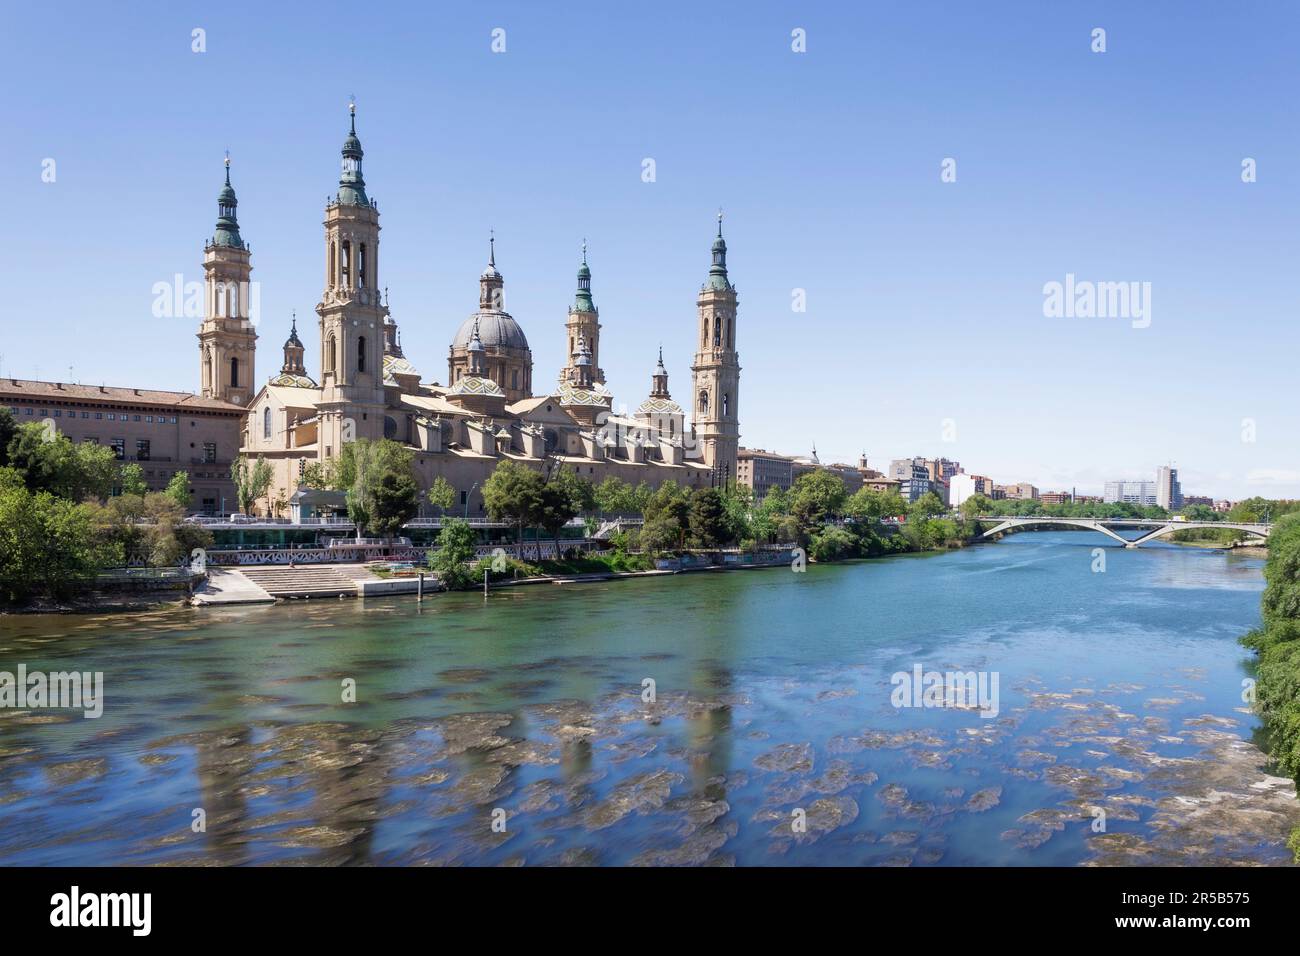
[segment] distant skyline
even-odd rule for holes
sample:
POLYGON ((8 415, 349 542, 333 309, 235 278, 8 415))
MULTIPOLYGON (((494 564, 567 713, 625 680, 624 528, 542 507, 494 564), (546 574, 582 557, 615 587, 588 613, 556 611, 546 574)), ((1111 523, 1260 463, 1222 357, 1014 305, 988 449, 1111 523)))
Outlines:
POLYGON ((1124 3, 887 6, 663 3, 644 8, 582 3, 435 7, 411 2, 357 7, 327 2, 293 8, 228 1, 218 6, 52 4, 11 9, 0 48, 5 66, 7 220, 0 239, 7 288, 0 320, 0 374, 190 391, 198 389, 197 319, 152 317, 155 283, 201 279, 202 244, 212 233, 226 149, 261 298, 257 377, 273 374, 296 309, 312 375, 320 370, 313 311, 323 284, 323 201, 335 191, 349 97, 355 94, 368 188, 382 212, 381 274, 407 355, 426 380, 445 381, 448 342, 475 304, 492 228, 509 310, 530 338, 537 388, 548 387, 563 364, 564 322, 585 237, 602 325, 601 360, 618 408, 644 399, 661 341, 673 396, 687 405, 699 286, 707 272, 718 207, 724 208, 731 277, 739 289, 741 444, 834 462, 944 456, 998 482, 1100 495, 1106 480, 1153 478, 1159 465, 1176 465, 1185 495, 1300 497, 1300 405, 1288 392, 1300 347, 1294 279, 1300 247, 1300 145, 1295 100, 1300 13, 1294 4, 1124 3), (1046 317, 1044 287, 1066 281, 1151 283, 1147 319, 1046 317), (1106 30, 1106 52, 1091 51, 1093 29, 1106 30), (806 53, 791 50, 794 29, 806 30, 806 53), (191 52, 193 29, 203 29, 206 52, 191 52), (493 29, 504 30, 505 53, 492 52, 493 29), (941 181, 946 159, 955 160, 956 182, 941 181), (655 160, 655 182, 643 182, 644 160, 655 160), (1241 181, 1248 158, 1258 181, 1241 181))

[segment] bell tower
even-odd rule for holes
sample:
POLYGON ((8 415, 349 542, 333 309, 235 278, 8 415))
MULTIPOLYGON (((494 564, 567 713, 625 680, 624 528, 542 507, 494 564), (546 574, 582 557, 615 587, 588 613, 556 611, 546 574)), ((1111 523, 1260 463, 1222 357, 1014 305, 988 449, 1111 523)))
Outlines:
POLYGON ((574 301, 569 310, 566 325, 566 354, 570 359, 559 375, 559 382, 577 384, 577 371, 575 363, 579 341, 583 339, 589 352, 591 380, 595 384, 605 384, 605 375, 599 365, 599 312, 593 301, 591 291, 591 275, 586 256, 587 245, 585 239, 582 244, 582 261, 577 274, 577 288, 574 301))
POLYGON ((717 236, 712 245, 712 263, 708 276, 697 297, 699 327, 697 349, 692 367, 693 387, 691 399, 692 417, 697 447, 695 454, 712 472, 711 482, 718 487, 734 481, 739 441, 738 411, 739 357, 735 347, 736 338, 737 294, 728 277, 726 261, 727 247, 722 235, 722 214, 719 210, 717 236))
POLYGON ((255 393, 254 366, 257 334, 249 320, 250 251, 240 235, 237 219, 237 198, 230 180, 230 160, 228 154, 225 160, 225 183, 218 196, 218 217, 213 237, 204 247, 205 300, 204 317, 198 333, 201 369, 201 395, 222 400, 245 406, 255 393))
POLYGON ((322 396, 319 406, 319 458, 337 457, 343 444, 359 438, 382 439, 385 405, 383 381, 384 307, 378 283, 379 212, 375 203, 367 196, 362 169, 363 151, 355 129, 355 103, 350 104, 351 127, 342 147, 342 171, 336 196, 327 204, 325 217, 325 287, 318 307, 321 352, 320 369, 322 396))

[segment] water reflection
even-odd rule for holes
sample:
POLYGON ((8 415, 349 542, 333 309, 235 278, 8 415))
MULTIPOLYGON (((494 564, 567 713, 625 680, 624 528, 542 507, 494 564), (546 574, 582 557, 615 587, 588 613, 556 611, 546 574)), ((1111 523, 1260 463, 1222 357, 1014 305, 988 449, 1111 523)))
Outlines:
POLYGON ((130 617, 9 619, 0 640, 0 665, 105 671, 106 716, 91 722, 52 712, 0 711, 0 860, 5 863, 434 864, 802 864, 933 865, 1119 862, 1284 862, 1284 834, 1297 822, 1293 787, 1266 774, 1238 693, 1248 660, 1234 639, 1257 619, 1260 561, 1176 548, 1110 552, 1106 574, 1091 574, 1086 535, 1037 534, 955 554, 812 569, 807 575, 760 571, 570 588, 542 588, 414 601, 312 603, 269 608, 162 612, 130 617), (892 708, 889 675, 912 666, 997 670, 1003 677, 1000 716, 984 721, 975 712, 892 708), (356 680, 357 703, 342 702, 341 681, 356 680), (206 811, 206 831, 192 832, 194 809, 206 811), (644 679, 655 681, 656 699, 642 699, 644 679))

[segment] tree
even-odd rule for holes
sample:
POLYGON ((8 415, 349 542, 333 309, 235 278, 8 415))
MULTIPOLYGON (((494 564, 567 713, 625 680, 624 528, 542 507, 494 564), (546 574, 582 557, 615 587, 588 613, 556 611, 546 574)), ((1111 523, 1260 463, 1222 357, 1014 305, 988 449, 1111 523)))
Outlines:
POLYGON ((494 520, 503 521, 516 526, 518 543, 522 546, 524 526, 537 514, 538 501, 543 483, 540 473, 511 460, 507 459, 500 462, 483 485, 482 492, 485 508, 494 520))
POLYGON ((842 478, 824 469, 818 468, 798 476, 791 489, 791 513, 798 521, 803 539, 809 537, 827 521, 838 516, 847 497, 847 491, 842 478))
POLYGON ((88 507, 57 497, 49 492, 29 490, 15 470, 0 468, 0 602, 21 603, 36 595, 64 598, 92 580, 110 557, 93 531, 88 507))
POLYGON ((450 590, 464 590, 474 586, 475 581, 469 569, 470 563, 476 556, 475 533, 464 519, 453 518, 445 523, 437 539, 437 549, 428 554, 428 566, 438 574, 439 581, 450 590))
MULTIPOLYGON (((748 486, 732 482, 720 490, 721 500, 726 519, 726 531, 725 538, 726 542, 741 541, 759 538, 755 521, 756 513, 753 490, 748 486)), ((768 524, 762 526, 767 529, 768 524)))
MULTIPOLYGON (((557 559, 560 555, 559 540, 559 533, 566 523, 579 513, 569 490, 553 481, 543 485, 536 496, 531 521, 546 532, 554 541, 557 559)), ((540 561, 540 545, 538 545, 538 556, 540 561)))
POLYGON ((677 485, 675 481, 668 480, 662 483, 649 498, 644 507, 645 529, 642 541, 646 541, 645 534, 649 532, 655 550, 666 550, 672 547, 681 548, 685 546, 685 538, 689 526, 690 506, 690 497, 687 491, 677 485), (673 539, 671 544, 663 543, 669 538, 673 539))
POLYGON ((615 476, 610 475, 603 479, 594 489, 594 496, 595 502, 601 513, 624 513, 636 510, 633 501, 633 490, 627 483, 615 476))
POLYGON ((728 527, 727 516, 721 493, 715 488, 695 488, 691 494, 688 516, 688 524, 691 541, 698 548, 713 548, 728 541, 728 527))
POLYGON ((392 536, 414 517, 418 509, 418 488, 411 451, 396 442, 386 439, 375 440, 362 439, 346 444, 352 482, 346 491, 349 515, 356 525, 359 538, 364 530, 386 537, 392 536))
POLYGON ((182 510, 188 510, 191 499, 188 483, 188 472, 180 471, 173 475, 163 493, 173 500, 182 510))
POLYGON ((829 562, 856 556, 858 552, 858 542, 854 536, 842 528, 828 526, 813 539, 810 554, 815 562, 829 562))
POLYGON ((561 465, 552 474, 547 484, 557 487, 569 500, 573 508, 574 516, 594 510, 597 504, 595 488, 591 481, 579 475, 575 469, 561 465))
POLYGON ((0 408, 0 467, 5 467, 9 465, 9 457, 8 448, 10 443, 17 431, 18 425, 8 408, 0 408))
POLYGON ((981 515, 987 515, 994 512, 993 502, 985 496, 977 493, 970 496, 963 501, 959 509, 963 517, 967 520, 972 520, 981 515))
POLYGON ((864 487, 859 489, 844 502, 843 510, 845 515, 852 518, 858 523, 869 524, 877 522, 883 515, 882 509, 883 497, 880 493, 869 488, 864 487))
POLYGON ((947 509, 939 495, 932 491, 928 491, 913 502, 908 511, 909 518, 916 518, 925 519, 946 513, 947 509))
POLYGON ((243 514, 251 514, 251 509, 258 499, 265 495, 272 481, 273 473, 270 463, 260 457, 251 462, 241 454, 231 464, 231 477, 235 487, 236 499, 243 514))
POLYGON ((432 482, 426 496, 430 504, 439 509, 443 515, 455 504, 457 492, 444 476, 438 475, 432 482))
POLYGON ((142 465, 132 462, 122 466, 119 475, 119 481, 122 494, 143 497, 147 494, 149 489, 144 477, 142 465))
POLYGON ((66 436, 49 433, 42 424, 31 423, 17 427, 7 446, 8 464, 22 479, 27 488, 34 492, 47 491, 58 497, 78 502, 90 498, 100 499, 107 496, 118 476, 118 465, 111 449, 91 442, 73 444, 66 436))
POLYGON ((339 483, 338 468, 338 458, 329 458, 322 461, 315 461, 305 464, 299 483, 301 486, 317 490, 347 490, 339 483))

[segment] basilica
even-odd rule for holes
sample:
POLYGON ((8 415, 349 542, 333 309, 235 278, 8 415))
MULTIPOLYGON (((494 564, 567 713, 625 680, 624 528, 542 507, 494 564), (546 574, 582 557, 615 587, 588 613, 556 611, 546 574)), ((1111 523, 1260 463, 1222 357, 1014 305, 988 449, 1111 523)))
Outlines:
POLYGON ((737 293, 728 275, 720 213, 707 277, 696 295, 697 325, 689 402, 692 422, 670 392, 661 348, 643 401, 616 405, 600 364, 601 324, 584 247, 575 292, 562 329, 568 361, 556 376, 535 381, 531 348, 521 324, 505 309, 505 279, 496 264, 495 238, 490 238, 487 263, 479 277, 478 306, 457 328, 449 344, 445 384, 427 380, 403 351, 399 329, 382 292, 379 211, 367 194, 353 105, 337 193, 326 206, 324 224, 324 286, 317 310, 316 377, 308 370, 307 349, 293 318, 279 371, 258 389, 254 376, 257 335, 248 319, 249 248, 240 234, 228 160, 215 233, 204 249, 205 311, 199 334, 202 397, 247 408, 240 454, 270 461, 275 475, 262 510, 293 495, 308 464, 335 458, 346 441, 388 438, 409 447, 422 488, 441 475, 459 492, 458 509, 482 513, 481 486, 499 462, 507 458, 549 473, 557 466, 569 467, 596 483, 611 475, 633 484, 719 485, 734 479, 739 441, 738 414, 739 357, 736 348, 737 293))

